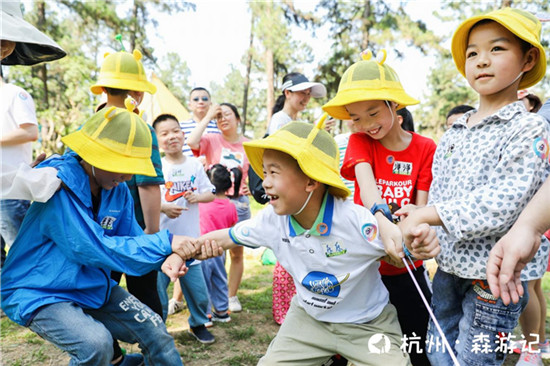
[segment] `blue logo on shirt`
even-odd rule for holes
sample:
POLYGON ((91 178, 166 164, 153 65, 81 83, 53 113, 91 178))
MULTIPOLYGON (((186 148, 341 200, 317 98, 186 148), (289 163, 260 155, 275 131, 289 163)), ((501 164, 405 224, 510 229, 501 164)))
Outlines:
POLYGON ((302 281, 302 285, 310 291, 317 294, 333 297, 338 297, 340 290, 342 284, 349 278, 350 274, 347 274, 340 280, 334 275, 322 272, 314 271, 308 274, 302 281))

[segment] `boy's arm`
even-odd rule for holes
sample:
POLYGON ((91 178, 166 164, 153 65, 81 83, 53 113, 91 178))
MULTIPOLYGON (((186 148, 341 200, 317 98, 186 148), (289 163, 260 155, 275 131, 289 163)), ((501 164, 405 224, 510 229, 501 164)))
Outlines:
POLYGON ((490 253, 487 265, 487 280, 494 296, 501 296, 504 303, 508 304, 511 300, 516 304, 519 300, 519 296, 523 296, 523 289, 520 278, 521 272, 525 266, 534 256, 539 248, 543 233, 550 228, 550 214, 547 213, 550 206, 550 179, 546 179, 544 184, 523 211, 508 233, 496 243, 490 253))
POLYGON ((198 238, 198 241, 200 245, 207 241, 213 242, 212 241, 216 242, 219 247, 225 250, 233 248, 238 246, 231 238, 229 233, 230 229, 222 229, 207 233, 198 238))
POLYGON ((188 272, 188 268, 185 264, 185 262, 180 256, 174 253, 169 255, 163 263, 161 267, 162 272, 166 274, 170 279, 171 282, 176 282, 177 279, 183 276, 188 272))
POLYGON ((210 202, 214 200, 215 196, 212 192, 205 192, 201 193, 189 192, 189 191, 184 194, 185 199, 190 203, 192 204, 197 203, 203 203, 210 202))
POLYGON ((217 115, 221 113, 221 107, 217 104, 212 104, 209 109, 204 118, 200 121, 198 121, 195 127, 192 132, 188 135, 186 139, 186 143, 190 148, 194 150, 198 150, 200 146, 200 141, 203 134, 207 127, 209 122, 214 119, 217 115))
MULTIPOLYGON (((378 189, 371 165, 368 163, 358 163, 355 167, 355 176, 360 189, 360 195, 364 206, 370 210, 375 203, 382 204, 386 204, 378 189)), ((380 235, 386 251, 396 262, 401 263, 400 259, 404 257, 402 246, 403 240, 401 230, 380 211, 373 213, 377 220, 380 231, 380 235)))
POLYGON ((160 186, 156 184, 149 185, 137 186, 140 199, 145 225, 144 233, 150 234, 157 233, 159 229, 161 206, 161 199, 160 186))

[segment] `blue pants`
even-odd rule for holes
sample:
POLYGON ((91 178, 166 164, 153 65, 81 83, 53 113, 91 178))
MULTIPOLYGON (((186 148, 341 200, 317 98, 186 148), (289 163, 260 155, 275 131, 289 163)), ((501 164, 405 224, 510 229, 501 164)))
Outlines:
POLYGON ((202 262, 202 267, 204 276, 210 299, 209 310, 213 307, 216 312, 221 313, 228 311, 228 294, 227 273, 225 267, 225 252, 224 255, 208 259, 202 262))
POLYGON ((67 352, 71 357, 70 365, 104 366, 109 365, 113 356, 113 337, 128 343, 138 343, 148 366, 173 365, 183 365, 173 339, 168 333, 161 317, 124 290, 118 286, 112 288, 111 295, 106 304, 99 309, 84 309, 71 302, 62 302, 46 306, 40 309, 30 324, 30 329, 62 350, 67 352))
POLYGON ((0 234, 2 238, 1 243, 1 265, 3 265, 6 255, 5 248, 6 244, 8 247, 12 245, 17 235, 22 222, 27 211, 30 205, 30 201, 22 200, 13 200, 0 200, 0 234))
MULTIPOLYGON (((502 365, 506 356, 511 351, 499 341, 499 334, 505 336, 512 333, 518 322, 519 317, 528 301, 528 295, 523 296, 517 304, 504 305, 501 300, 493 297, 485 280, 464 279, 447 273, 438 269, 433 280, 432 309, 443 331, 461 366, 487 366, 502 365)), ((452 360, 447 350, 442 347, 443 342, 432 320, 430 320, 426 342, 428 357, 432 365, 453 365, 452 360)), ((527 282, 522 284, 527 295, 527 282)))
MULTIPOLYGON (((180 278, 180 285, 190 313, 188 320, 190 327, 196 327, 206 323, 210 320, 207 315, 209 303, 206 285, 202 269, 202 263, 194 265, 190 265, 187 274, 180 278)), ((170 281, 168 277, 160 271, 158 277, 158 289, 159 295, 163 309, 164 320, 167 316, 168 306, 168 298, 166 290, 170 281)))

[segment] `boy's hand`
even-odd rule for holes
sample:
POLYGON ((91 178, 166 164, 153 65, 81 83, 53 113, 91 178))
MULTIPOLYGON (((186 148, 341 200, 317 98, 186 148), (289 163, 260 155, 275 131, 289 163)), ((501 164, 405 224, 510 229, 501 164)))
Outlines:
POLYGON ((180 277, 184 276, 188 272, 188 268, 185 264, 185 262, 180 256, 175 253, 173 253, 167 257, 163 263, 161 267, 162 272, 166 274, 170 279, 171 282, 175 282, 180 277))
POLYGON ((435 230, 431 228, 428 224, 423 223, 418 225, 409 218, 402 221, 399 225, 403 233, 405 240, 405 244, 415 258, 420 259, 430 259, 438 255, 441 249, 437 238, 435 230))
POLYGON ((199 198, 198 197, 199 195, 192 191, 187 191, 184 193, 184 197, 190 204, 194 204, 199 202, 199 198))
POLYGON ((501 297, 504 304, 507 305, 511 302, 517 303, 520 297, 524 295, 524 291, 520 278, 522 269, 530 262, 540 247, 541 241, 541 237, 533 231, 521 226, 516 227, 514 226, 508 233, 497 242, 490 252, 486 270, 488 283, 492 293, 496 297, 501 297))
POLYGON ((173 203, 163 203, 161 207, 161 212, 162 212, 167 215, 170 219, 174 219, 178 217, 182 214, 183 210, 188 210, 188 208, 184 208, 173 203))
POLYGON ((382 259, 395 266, 400 267, 404 266, 401 259, 404 255, 402 247, 403 237, 401 231, 398 226, 392 223, 381 213, 377 213, 376 216, 378 222, 380 237, 384 245, 385 250, 388 255, 393 260, 389 261, 383 258, 382 259), (398 263, 399 265, 393 264, 398 263))
POLYGON ((200 245, 200 251, 194 258, 199 260, 203 260, 223 255, 224 250, 213 240, 204 240, 200 245))
POLYGON ((332 118, 325 120, 324 129, 329 133, 331 133, 333 129, 336 125, 336 120, 332 118))
POLYGON ((174 235, 172 242, 172 251, 177 254, 183 259, 185 260, 193 258, 200 250, 200 247, 197 240, 193 238, 185 236, 178 235, 174 235))

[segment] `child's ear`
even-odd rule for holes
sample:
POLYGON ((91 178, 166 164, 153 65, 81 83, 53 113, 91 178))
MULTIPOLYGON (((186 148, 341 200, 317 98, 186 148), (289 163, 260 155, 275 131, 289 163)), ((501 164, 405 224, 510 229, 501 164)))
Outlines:
POLYGON ((306 188, 306 192, 310 193, 309 192, 313 191, 319 187, 321 183, 317 181, 310 178, 309 177, 308 182, 306 188))
POLYGON ((525 61, 526 59, 524 66, 522 70, 523 72, 527 72, 531 70, 536 64, 540 57, 540 52, 538 48, 534 47, 532 47, 532 48, 528 50, 525 56, 525 61))

